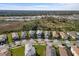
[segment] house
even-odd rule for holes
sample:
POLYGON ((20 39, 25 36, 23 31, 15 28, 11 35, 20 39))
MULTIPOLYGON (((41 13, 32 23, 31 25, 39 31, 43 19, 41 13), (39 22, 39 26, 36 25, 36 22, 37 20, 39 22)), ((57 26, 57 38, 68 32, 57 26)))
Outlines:
POLYGON ((7 38, 6 34, 2 34, 1 36, 0 34, 0 45, 6 44, 7 42, 7 38))
POLYGON ((49 39, 50 35, 50 31, 44 31, 45 39, 49 39))
POLYGON ((32 45, 32 44, 29 43, 25 45, 25 56, 35 56, 36 52, 35 53, 35 49, 32 45))
POLYGON ((71 49, 72 54, 75 56, 79 56, 79 48, 76 46, 72 46, 71 49))
POLYGON ((10 56, 11 55, 10 52, 7 48, 1 47, 0 48, 0 56, 10 56))
POLYGON ((26 31, 22 31, 21 34, 21 40, 22 38, 21 43, 22 45, 26 44, 26 35, 27 37, 26 31))
POLYGON ((72 46, 70 41, 69 40, 65 40, 65 43, 67 47, 71 47, 72 46))
POLYGON ((78 38, 77 37, 77 36, 76 32, 72 31, 71 32, 67 32, 68 35, 74 39, 78 38))
POLYGON ((79 40, 79 32, 77 32, 77 40, 79 40))
POLYGON ((19 45, 20 45, 20 40, 18 34, 19 33, 13 32, 12 35, 13 40, 16 46, 19 45))
POLYGON ((68 56, 67 52, 65 48, 65 46, 59 46, 59 52, 60 56, 68 56))
POLYGON ((35 31, 31 30, 29 32, 30 38, 34 39, 32 38, 34 38, 35 31))
POLYGON ((21 33, 21 37, 22 39, 26 39, 26 31, 22 31, 21 33))
POLYGON ((12 33, 12 37, 14 41, 18 41, 19 39, 18 33, 14 32, 12 33))
POLYGON ((55 31, 54 32, 53 30, 52 35, 54 38, 59 38, 60 37, 59 32, 55 31))
POLYGON ((79 40, 76 40, 76 44, 78 48, 79 46, 79 40))
POLYGON ((59 32, 60 35, 62 39, 68 39, 69 36, 64 32, 59 32))
POLYGON ((37 38, 40 39, 42 38, 42 30, 37 30, 36 35, 37 33, 37 38))

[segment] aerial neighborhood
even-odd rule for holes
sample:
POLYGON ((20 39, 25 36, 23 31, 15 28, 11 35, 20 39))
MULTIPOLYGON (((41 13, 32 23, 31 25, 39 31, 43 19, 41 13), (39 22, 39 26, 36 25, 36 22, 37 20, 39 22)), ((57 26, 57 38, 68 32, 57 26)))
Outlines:
MULTIPOLYGON (((78 48, 79 45, 76 43, 79 41, 79 37, 77 36, 79 36, 78 32, 70 31, 72 32, 66 32, 52 31, 45 31, 41 30, 33 31, 35 30, 32 30, 28 31, 24 31, 18 32, 14 32, 7 34, 1 34, 0 37, 0 47, 1 51, 0 49, 0 55, 3 55, 4 52, 4 55, 19 55, 17 54, 12 54, 15 52, 11 52, 14 50, 12 49, 16 49, 20 47, 23 48, 23 47, 25 48, 21 51, 25 54, 22 55, 30 56, 34 56, 39 54, 41 56, 41 54, 48 56, 78 56, 79 55, 78 50, 79 52, 79 46, 78 48), (43 50, 40 54, 38 53, 41 49, 42 50, 43 48, 43 50), (36 48, 37 45, 38 48, 36 48), (46 46, 44 47, 42 47, 42 46, 46 46), (27 35, 28 33, 28 37, 27 35), (51 39, 50 37, 51 35, 51 39), (57 45, 56 43, 57 41, 57 45), (40 46, 41 46, 40 48, 39 46, 40 46), (39 51, 36 51, 37 50, 39 51)), ((19 52, 20 52, 18 49, 16 53, 19 52)))
POLYGON ((79 11, 73 11, 75 12, 71 11, 12 11, 8 10, 10 11, 1 11, 0 14, 0 56, 79 56, 79 15, 79 11))

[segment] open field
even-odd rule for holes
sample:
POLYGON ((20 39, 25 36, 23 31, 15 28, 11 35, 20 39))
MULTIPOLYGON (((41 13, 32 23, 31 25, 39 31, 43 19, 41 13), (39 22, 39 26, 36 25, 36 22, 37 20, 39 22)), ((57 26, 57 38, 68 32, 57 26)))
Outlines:
POLYGON ((4 33, 13 31, 17 31, 21 29, 22 25, 22 23, 20 22, 11 22, 9 23, 4 23, 0 24, 0 33, 4 33))
POLYGON ((38 19, 27 21, 20 22, 20 21, 15 22, 14 20, 13 22, 7 21, 8 22, 4 21, 0 24, 0 33, 7 33, 15 31, 21 31, 26 30, 24 31, 35 30, 40 29, 44 30, 48 30, 53 31, 51 30, 55 31, 53 30, 58 31, 79 31, 79 20, 73 20, 65 19, 61 19, 50 17, 46 17, 48 18, 44 18, 39 20, 38 19), (5 23, 4 24, 4 22, 5 22, 5 23))
MULTIPOLYGON (((67 31, 65 32, 70 31, 79 31, 79 20, 72 20, 64 19, 50 18, 43 18, 45 19, 36 20, 38 19, 34 20, 27 21, 21 22, 6 22, 8 23, 4 22, 6 23, 1 23, 0 26, 0 34, 4 34, 3 33, 7 34, 8 38, 8 43, 13 43, 13 41, 11 33, 13 32, 17 32, 19 36, 20 40, 21 38, 21 31, 26 31, 26 36, 27 34, 26 40, 29 39, 30 39, 29 34, 29 32, 27 31, 32 30, 39 30, 37 29, 41 30, 45 31, 43 30, 55 31, 53 30, 58 31, 65 31, 63 32, 67 31)), ((15 47, 10 49, 11 55, 14 56, 24 56, 24 51, 25 47, 23 46, 19 46, 21 47, 15 47)), ((36 55, 39 56, 45 56, 46 52, 46 46, 44 42, 44 45, 42 45, 35 43, 38 45, 34 45, 34 46, 36 50, 36 55)), ((56 51, 56 53, 59 57, 59 54, 58 47, 55 47, 56 51)), ((37 37, 35 34, 35 39, 37 39, 37 37)), ((44 37, 42 34, 42 39, 44 37)), ((62 40, 63 39, 59 40, 62 41, 62 40)), ((75 43, 74 41, 73 43, 75 43)))

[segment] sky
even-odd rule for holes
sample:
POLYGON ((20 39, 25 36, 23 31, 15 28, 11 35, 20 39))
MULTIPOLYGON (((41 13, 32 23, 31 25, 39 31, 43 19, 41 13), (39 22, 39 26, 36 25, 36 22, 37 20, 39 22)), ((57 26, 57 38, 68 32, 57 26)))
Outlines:
POLYGON ((79 10, 79 3, 0 3, 0 10, 79 10))

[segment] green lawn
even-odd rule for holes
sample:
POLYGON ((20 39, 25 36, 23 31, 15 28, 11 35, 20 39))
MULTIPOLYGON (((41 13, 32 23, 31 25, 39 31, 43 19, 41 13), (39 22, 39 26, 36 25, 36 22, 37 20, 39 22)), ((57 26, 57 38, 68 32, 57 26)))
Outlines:
POLYGON ((30 39, 29 31, 26 32, 27 37, 26 38, 27 40, 30 39))
POLYGON ((12 37, 11 33, 8 33, 8 43, 12 43, 13 39, 12 41, 12 37))
MULTIPOLYGON (((10 51, 13 57, 14 56, 24 56, 24 51, 25 47, 23 46, 19 47, 18 47, 10 49, 10 51)), ((36 50, 36 55, 39 56, 45 56, 46 52, 45 54, 46 50, 46 46, 44 45, 34 45, 34 46, 36 50)))
POLYGON ((18 47, 11 49, 10 50, 12 54, 12 56, 24 56, 24 48, 25 50, 24 46, 20 46, 22 47, 18 47))
POLYGON ((45 54, 46 50, 46 46, 44 45, 34 45, 34 46, 36 50, 36 55, 39 56, 45 56, 46 52, 45 54))
POLYGON ((21 31, 18 32, 19 38, 21 38, 21 31))

